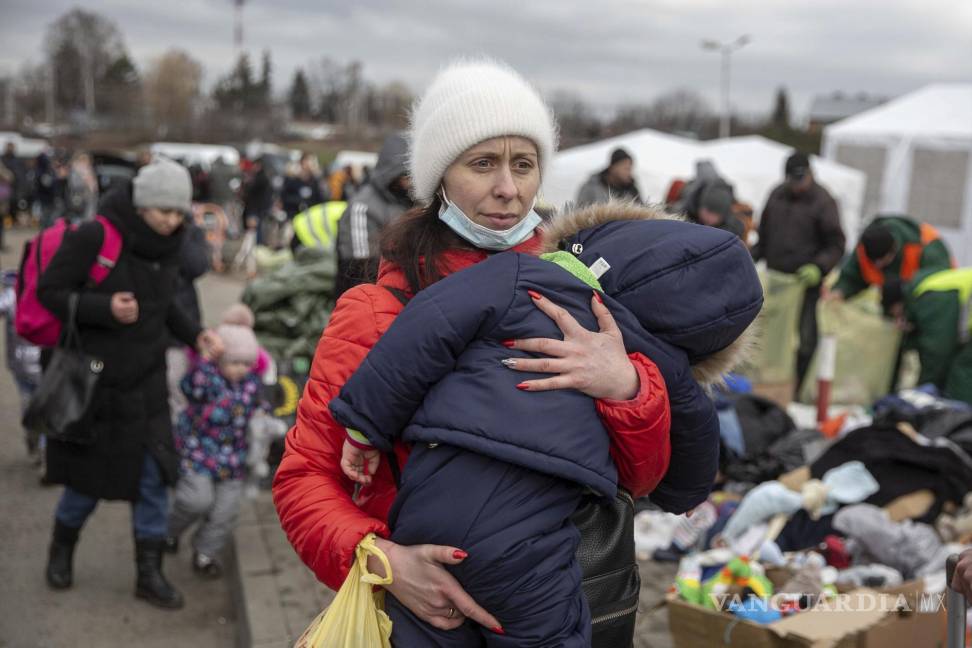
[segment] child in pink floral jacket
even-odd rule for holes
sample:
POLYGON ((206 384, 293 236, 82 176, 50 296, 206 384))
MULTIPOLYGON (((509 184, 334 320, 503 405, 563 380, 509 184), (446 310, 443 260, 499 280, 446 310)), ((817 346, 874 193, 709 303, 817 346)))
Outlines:
POLYGON ((203 519, 193 538, 193 567, 198 574, 217 579, 223 572, 218 556, 235 526, 244 489, 247 461, 247 429, 250 419, 261 406, 260 391, 261 381, 254 369, 259 347, 252 330, 244 326, 224 325, 217 328, 226 348, 218 362, 200 360, 181 381, 181 388, 188 401, 187 407, 180 415, 176 428, 176 446, 181 455, 182 475, 176 487, 174 506, 170 516, 168 549, 177 552, 179 536, 198 519, 203 519))

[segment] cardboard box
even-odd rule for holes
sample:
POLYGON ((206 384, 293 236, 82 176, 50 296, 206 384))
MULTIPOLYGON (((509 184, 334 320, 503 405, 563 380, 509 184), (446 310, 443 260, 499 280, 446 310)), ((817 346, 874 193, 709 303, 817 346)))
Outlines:
POLYGON ((720 646, 738 648, 937 648, 945 646, 945 611, 921 612, 917 605, 923 591, 922 583, 914 581, 886 591, 857 589, 843 595, 841 603, 826 603, 767 625, 761 625, 740 619, 730 613, 706 609, 673 597, 668 600, 669 624, 675 648, 712 648, 720 646), (907 601, 910 611, 896 609, 902 601, 907 601))

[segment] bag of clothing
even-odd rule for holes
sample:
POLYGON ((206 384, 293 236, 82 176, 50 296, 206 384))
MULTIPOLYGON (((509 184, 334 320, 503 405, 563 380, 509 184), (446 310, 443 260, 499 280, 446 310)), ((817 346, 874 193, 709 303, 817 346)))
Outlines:
POLYGON ((300 358, 312 359, 322 331, 326 326, 335 303, 334 296, 334 283, 337 270, 333 252, 325 252, 305 248, 299 251, 294 261, 250 282, 244 291, 242 301, 253 311, 255 318, 254 331, 262 346, 279 362, 300 358))
POLYGON ((784 383, 792 380, 795 372, 796 352, 798 345, 798 320, 802 306, 805 289, 795 276, 771 270, 759 274, 764 294, 764 302, 759 317, 759 340, 755 351, 742 373, 756 383, 784 383))
POLYGON ((373 590, 373 585, 386 585, 392 582, 391 568, 386 556, 375 544, 375 533, 369 533, 356 547, 356 559, 345 581, 333 601, 308 627, 295 643, 293 648, 327 648, 339 646, 346 648, 391 648, 392 622, 384 611, 384 589, 373 590), (387 575, 383 578, 369 572, 367 568, 368 555, 375 555, 381 562, 387 575))
POLYGON ((23 427, 34 434, 44 434, 50 439, 84 445, 91 444, 94 440, 93 429, 86 420, 103 366, 102 360, 86 355, 82 350, 76 319, 76 312, 79 295, 75 293, 69 297, 69 314, 62 343, 54 349, 51 360, 42 375, 39 386, 31 398, 22 420, 23 427))
MULTIPOLYGON (((819 302, 817 313, 820 336, 831 335, 837 339, 836 363, 831 395, 832 403, 868 406, 888 392, 893 380, 901 334, 891 321, 883 318, 875 290, 868 290, 862 296, 846 301, 819 302)), ((817 395, 816 377, 819 347, 806 374, 812 379, 804 381, 800 397, 801 402, 815 402, 817 395)))

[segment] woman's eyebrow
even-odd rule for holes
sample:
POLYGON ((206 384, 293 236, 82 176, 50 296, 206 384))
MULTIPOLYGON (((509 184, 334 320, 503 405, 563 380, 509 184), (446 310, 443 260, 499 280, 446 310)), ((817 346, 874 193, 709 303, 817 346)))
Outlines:
POLYGON ((484 158, 496 159, 501 157, 501 153, 498 153, 494 151, 486 150, 474 150, 469 152, 466 158, 468 160, 484 158))

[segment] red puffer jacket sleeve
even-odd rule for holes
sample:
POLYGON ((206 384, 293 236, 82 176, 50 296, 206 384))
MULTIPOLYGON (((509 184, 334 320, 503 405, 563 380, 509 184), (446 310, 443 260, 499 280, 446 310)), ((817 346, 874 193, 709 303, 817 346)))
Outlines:
POLYGON ((671 448, 669 435, 671 418, 668 394, 664 381, 658 369, 652 361, 640 353, 633 353, 628 355, 638 372, 640 383, 639 393, 629 401, 597 400, 597 409, 612 439, 611 454, 618 469, 619 483, 637 497, 643 496, 653 490, 664 476, 668 468, 671 455, 671 448))
POLYGON ((309 378, 298 406, 296 424, 287 434, 285 452, 273 482, 273 498, 282 527, 300 557, 326 585, 336 590, 341 586, 352 564, 355 547, 370 531, 386 538, 390 532, 385 521, 388 506, 394 497, 393 482, 384 461, 375 476, 372 486, 353 500, 354 485, 341 471, 339 463, 346 430, 331 417, 328 405, 402 307, 386 291, 371 285, 362 285, 351 289, 341 297, 317 346, 309 378))

